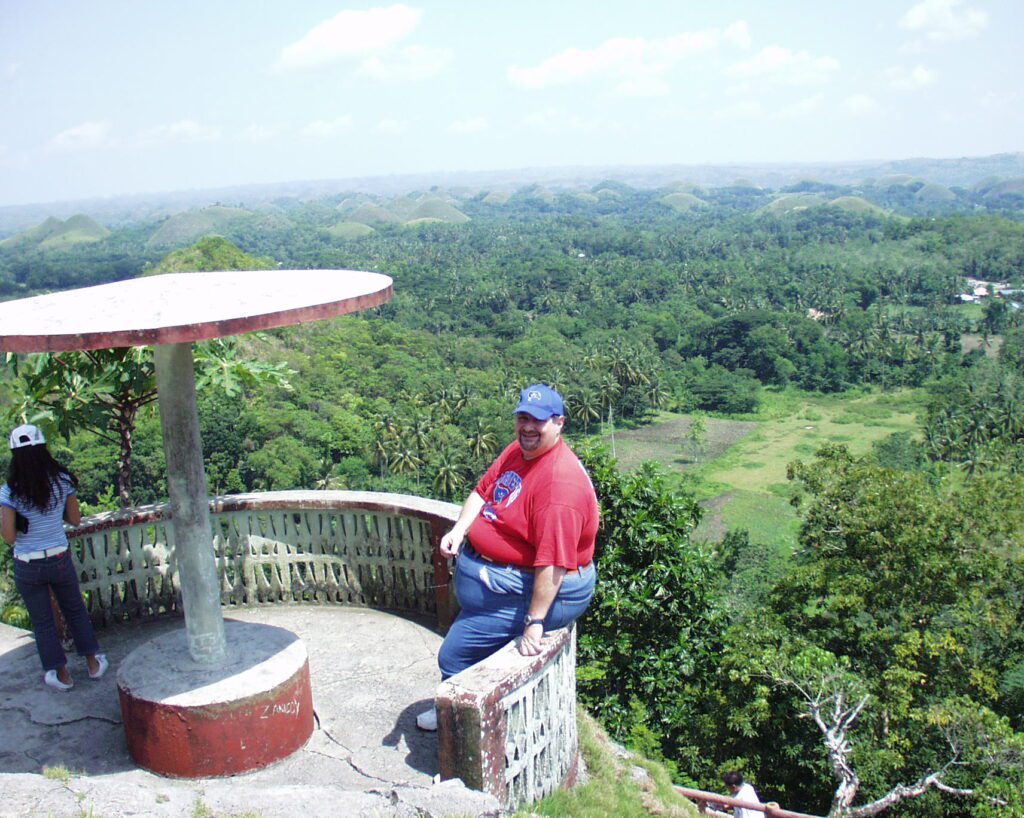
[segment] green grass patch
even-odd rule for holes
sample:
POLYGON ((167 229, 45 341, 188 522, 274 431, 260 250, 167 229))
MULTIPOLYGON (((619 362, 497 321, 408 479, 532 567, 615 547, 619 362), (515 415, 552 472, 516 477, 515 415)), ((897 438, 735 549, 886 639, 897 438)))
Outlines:
POLYGON ((717 542, 730 529, 742 528, 748 530, 751 542, 765 544, 781 555, 788 555, 796 548, 800 522, 796 509, 788 502, 793 487, 786 482, 787 493, 783 493, 780 488, 766 492, 730 491, 704 503, 704 517, 692 536, 696 539, 717 542))
POLYGON ((70 783, 72 773, 68 768, 62 765, 52 767, 48 766, 44 766, 42 772, 43 777, 49 780, 57 781, 66 786, 70 783))
POLYGON ((786 481, 786 465, 797 459, 807 459, 808 447, 816 448, 828 442, 843 442, 856 456, 867 453, 873 443, 895 432, 917 430, 917 411, 898 411, 892 403, 886 407, 887 417, 883 420, 871 416, 881 414, 873 406, 881 395, 849 393, 844 395, 804 395, 804 406, 789 416, 759 423, 756 431, 746 436, 724 455, 700 469, 700 478, 728 485, 738 490, 766 492, 770 485, 786 481), (811 424, 800 417, 808 408, 819 414, 822 419, 811 424), (764 462, 765 468, 757 470, 746 468, 746 464, 753 461, 764 462))
POLYGON ((588 781, 569 790, 559 790, 536 803, 523 807, 512 818, 530 818, 538 815, 553 818, 609 818, 649 818, 652 814, 674 818, 697 818, 696 807, 688 800, 674 791, 668 773, 661 765, 638 756, 628 759, 619 759, 610 745, 609 739, 593 719, 581 710, 579 717, 580 748, 587 765, 588 781), (633 765, 642 766, 650 775, 649 780, 638 782, 633 780, 631 769, 633 765))
POLYGON ((787 483, 786 466, 797 459, 808 460, 826 443, 843 443, 857 456, 869 452, 873 443, 899 431, 918 431, 917 415, 926 402, 925 390, 903 390, 885 393, 860 388, 836 395, 806 394, 793 389, 767 389, 761 410, 740 420, 706 417, 707 441, 698 453, 688 440, 689 416, 663 413, 653 425, 615 432, 616 455, 621 469, 633 468, 644 460, 656 461, 680 480, 680 486, 692 491, 707 507, 706 518, 696 534, 715 541, 729 528, 742 527, 748 529, 752 541, 772 545, 787 553, 795 546, 799 519, 787 500, 796 488, 787 483))

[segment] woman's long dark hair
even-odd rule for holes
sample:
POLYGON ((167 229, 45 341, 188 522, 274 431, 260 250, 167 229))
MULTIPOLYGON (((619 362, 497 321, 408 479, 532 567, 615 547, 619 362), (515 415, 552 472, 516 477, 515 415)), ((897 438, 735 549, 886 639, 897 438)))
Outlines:
POLYGON ((48 510, 52 504, 54 491, 59 483, 60 475, 65 475, 77 488, 78 480, 72 473, 53 458, 45 444, 14 448, 8 472, 7 484, 13 497, 17 497, 42 512, 48 510))

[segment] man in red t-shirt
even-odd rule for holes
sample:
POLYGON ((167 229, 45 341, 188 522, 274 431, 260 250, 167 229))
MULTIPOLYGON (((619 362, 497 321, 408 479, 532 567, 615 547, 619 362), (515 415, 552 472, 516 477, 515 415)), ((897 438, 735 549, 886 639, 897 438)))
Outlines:
MULTIPOLYGON (((458 557, 453 581, 461 611, 444 639, 438 661, 444 679, 484 659, 518 636, 521 655, 538 655, 544 631, 568 626, 585 611, 593 595, 596 573, 593 558, 599 519, 598 504, 592 483, 579 459, 560 437, 565 421, 564 402, 556 389, 538 383, 524 389, 515 411, 516 439, 494 461, 465 502, 455 526, 441 539, 440 550, 446 557, 458 557)), ((436 729, 436 713, 433 709, 419 715, 416 723, 423 729, 436 729)))

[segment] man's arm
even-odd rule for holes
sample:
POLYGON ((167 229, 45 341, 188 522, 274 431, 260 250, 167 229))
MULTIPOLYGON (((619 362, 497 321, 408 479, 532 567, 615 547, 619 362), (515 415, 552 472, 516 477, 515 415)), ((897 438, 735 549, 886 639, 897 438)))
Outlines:
POLYGON ((442 538, 439 546, 442 554, 447 557, 452 557, 456 556, 469 528, 485 505, 485 500, 474 490, 469 495, 463 505, 459 516, 455 524, 442 538))
MULTIPOLYGON (((528 613, 532 619, 543 620, 547 615, 557 595, 567 570, 558 566, 543 566, 535 568, 533 591, 528 613)), ((540 654, 544 625, 539 621, 525 627, 519 645, 521 655, 536 655, 540 654)))

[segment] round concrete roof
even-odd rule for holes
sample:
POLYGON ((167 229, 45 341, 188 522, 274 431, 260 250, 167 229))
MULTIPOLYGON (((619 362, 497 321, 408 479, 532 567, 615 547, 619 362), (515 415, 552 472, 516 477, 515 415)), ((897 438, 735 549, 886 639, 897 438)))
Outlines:
POLYGON ((347 270, 261 270, 157 275, 0 303, 0 351, 23 352, 50 352, 189 342, 280 327, 327 318, 378 306, 392 297, 392 278, 376 273, 347 270))

